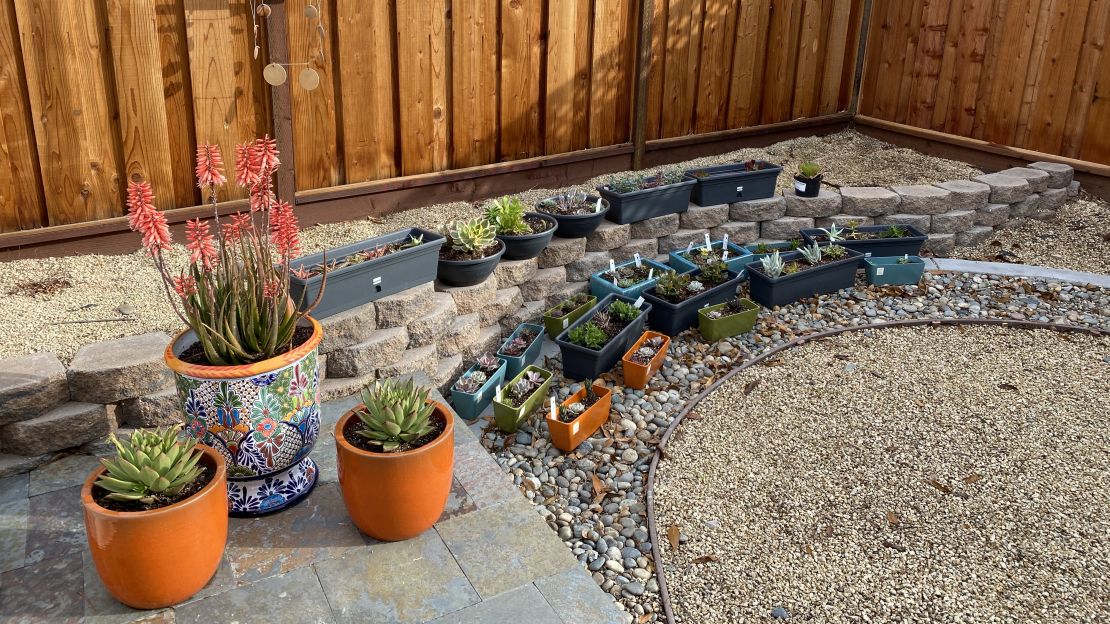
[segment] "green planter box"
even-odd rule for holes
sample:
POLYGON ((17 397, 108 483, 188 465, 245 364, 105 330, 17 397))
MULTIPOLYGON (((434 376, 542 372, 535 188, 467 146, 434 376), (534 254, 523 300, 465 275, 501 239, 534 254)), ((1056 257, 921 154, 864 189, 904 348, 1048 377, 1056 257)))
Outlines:
POLYGON ((705 340, 713 342, 752 331, 759 311, 759 306, 746 298, 739 299, 747 309, 743 312, 716 319, 708 318, 707 313, 724 308, 728 302, 701 308, 698 312, 698 320, 699 330, 705 340))
POLYGON ((507 433, 514 433, 533 411, 542 404, 547 397, 552 381, 553 373, 533 365, 529 365, 517 375, 510 380, 493 399, 495 422, 498 428, 507 433), (531 371, 535 371, 546 379, 537 390, 519 407, 515 408, 501 401, 502 397, 515 382, 531 371))
POLYGON ((902 257, 868 257, 864 258, 867 281, 873 285, 911 285, 919 283, 924 272, 925 264, 919 256, 908 256, 908 262, 904 264, 898 264, 902 257))
POLYGON ((546 333, 553 340, 566 329, 583 315, 595 306, 597 302, 597 297, 591 295, 586 303, 585 303, 564 316, 553 316, 550 310, 544 314, 543 321, 546 333))

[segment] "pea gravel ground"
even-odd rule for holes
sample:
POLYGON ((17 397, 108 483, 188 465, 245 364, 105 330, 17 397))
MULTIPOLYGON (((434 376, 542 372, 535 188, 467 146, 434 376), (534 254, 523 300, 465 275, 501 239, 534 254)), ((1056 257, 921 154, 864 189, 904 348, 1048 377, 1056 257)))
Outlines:
POLYGON ((668 583, 678 622, 703 624, 763 620, 786 615, 801 621, 1094 622, 1110 618, 1110 414, 1104 399, 1110 392, 1110 339, 1012 328, 896 328, 857 332, 791 349, 771 365, 757 365, 734 377, 699 404, 676 433, 659 468, 656 490, 657 523, 663 536, 675 525, 682 543, 677 549, 661 539, 668 583))

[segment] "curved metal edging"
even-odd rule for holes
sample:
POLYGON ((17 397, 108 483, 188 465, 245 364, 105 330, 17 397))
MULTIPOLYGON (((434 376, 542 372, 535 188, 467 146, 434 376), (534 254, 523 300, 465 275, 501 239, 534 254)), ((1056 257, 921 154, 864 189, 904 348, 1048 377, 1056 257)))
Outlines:
POLYGON ((812 341, 833 337, 844 333, 869 329, 881 329, 931 325, 936 326, 977 325, 1011 327, 1025 329, 1048 329, 1063 332, 1083 333, 1098 337, 1110 334, 1101 329, 1043 322, 996 319, 953 318, 949 319, 912 319, 846 327, 799 336, 784 344, 773 348, 747 361, 728 372, 701 392, 690 399, 668 427, 656 448, 649 467, 646 485, 647 528, 652 546, 652 559, 659 588, 660 599, 667 624, 675 624, 674 616, 663 570, 663 564, 654 508, 654 485, 658 463, 663 457, 666 446, 684 419, 698 403, 724 383, 748 368, 785 351, 812 341))

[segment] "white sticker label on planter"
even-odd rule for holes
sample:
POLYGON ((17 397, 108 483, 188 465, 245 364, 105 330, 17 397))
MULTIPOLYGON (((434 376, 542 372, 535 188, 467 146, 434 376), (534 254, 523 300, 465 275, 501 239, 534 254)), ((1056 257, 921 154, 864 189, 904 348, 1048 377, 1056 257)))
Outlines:
POLYGON ((569 324, 569 319, 567 318, 563 318, 562 321, 562 325, 563 329, 567 328, 569 324))
POLYGON ((495 397, 499 400, 502 400, 502 387, 499 383, 496 387, 495 397))
POLYGON ((570 426, 571 432, 572 434, 576 434, 578 432, 579 428, 579 422, 576 420, 571 423, 571 428, 570 426))
POLYGON ((883 267, 877 267, 875 272, 876 276, 883 276, 885 272, 885 268, 883 267))
POLYGON ((601 212, 602 208, 602 198, 598 198, 596 205, 595 212, 601 212))
POLYGON ((653 267, 649 267, 649 274, 647 279, 649 280, 649 281, 653 279, 654 269, 653 267))
POLYGON ((799 181, 795 181, 794 185, 797 192, 806 192, 807 188, 807 184, 803 182, 799 181))
POLYGON ((372 281, 372 285, 376 286, 381 284, 382 279, 379 275, 379 277, 374 277, 372 281))

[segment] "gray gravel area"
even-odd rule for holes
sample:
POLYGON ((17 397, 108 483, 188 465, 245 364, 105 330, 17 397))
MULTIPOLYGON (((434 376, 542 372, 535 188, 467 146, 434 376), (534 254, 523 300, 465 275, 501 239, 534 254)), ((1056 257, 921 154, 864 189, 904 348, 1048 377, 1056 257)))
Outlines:
MULTIPOLYGON (((655 622, 661 617, 658 589, 650 554, 655 545, 647 537, 644 482, 651 459, 666 428, 688 400, 732 368, 761 353, 801 335, 841 327, 866 325, 901 319, 962 317, 1037 320, 1099 328, 1110 331, 1110 291, 1069 284, 963 274, 927 274, 922 286, 877 288, 858 283, 856 288, 772 310, 762 310, 752 333, 713 343, 703 343, 695 330, 676 336, 661 371, 644 391, 622 387, 620 366, 600 379, 613 389, 613 411, 607 424, 573 453, 565 454, 550 446, 546 424, 537 421, 508 436, 488 425, 481 441, 597 581, 638 622, 655 622)), ((557 355, 539 364, 556 372, 555 386, 560 400, 580 388, 557 375, 561 367, 557 355)), ((811 409, 822 410, 818 401, 811 409)))
POLYGON ((774 617, 823 622, 924 621, 961 622, 1102 621, 1110 616, 1110 427, 1110 409, 1103 400, 1110 392, 1110 338, 1001 328, 963 327, 891 329, 857 332, 804 345, 735 376, 702 401, 675 434, 657 471, 656 510, 660 533, 675 532, 679 545, 660 543, 676 621, 703 624, 762 620, 774 617))

